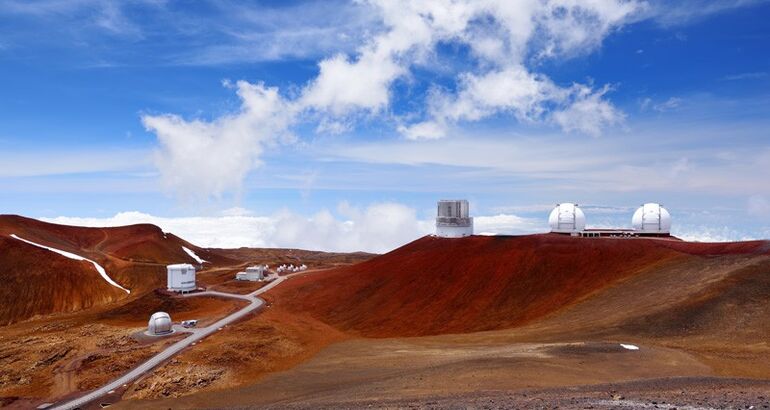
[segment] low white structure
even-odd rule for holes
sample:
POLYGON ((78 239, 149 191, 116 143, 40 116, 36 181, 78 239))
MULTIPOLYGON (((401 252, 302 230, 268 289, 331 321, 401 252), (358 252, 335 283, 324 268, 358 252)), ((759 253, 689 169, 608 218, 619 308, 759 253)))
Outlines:
POLYGON ((466 200, 439 200, 437 206, 436 231, 436 236, 447 238, 459 238, 473 235, 473 218, 469 216, 469 202, 466 200))
POLYGON ((577 234, 585 229, 586 221, 585 215, 577 204, 569 203, 561 203, 556 206, 549 215, 549 224, 552 232, 577 234))
POLYGON ((293 264, 287 265, 284 264, 279 266, 276 270, 278 273, 287 272, 299 272, 303 271, 307 269, 307 265, 303 264, 299 266, 294 266, 293 264))
POLYGON ((188 292, 196 290, 196 270, 194 266, 190 264, 175 264, 167 266, 167 288, 169 291, 180 292, 188 292))
POLYGON ((148 324, 148 334, 153 335, 161 335, 168 334, 172 332, 172 322, 169 314, 165 312, 155 312, 150 318, 148 324))
POLYGON ((646 203, 637 209, 632 218, 632 224, 634 231, 647 234, 669 234, 671 227, 671 215, 666 209, 659 204, 655 203, 646 203))
POLYGON ((267 269, 267 265, 260 265, 256 266, 247 267, 244 272, 238 272, 236 275, 236 280, 251 281, 262 281, 265 277, 265 273, 267 269))

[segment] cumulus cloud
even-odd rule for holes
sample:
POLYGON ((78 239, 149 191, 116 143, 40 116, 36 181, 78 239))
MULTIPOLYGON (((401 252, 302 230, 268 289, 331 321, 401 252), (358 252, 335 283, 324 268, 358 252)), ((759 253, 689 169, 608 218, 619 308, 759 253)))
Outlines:
POLYGON ((400 80, 415 80, 411 75, 415 68, 442 73, 450 82, 427 83, 428 94, 414 97, 428 108, 408 113, 396 113, 397 130, 410 139, 434 139, 443 137, 455 123, 478 121, 494 115, 510 115, 522 122, 543 122, 558 125, 563 131, 599 135, 605 127, 621 123, 624 116, 606 98, 610 86, 595 88, 590 84, 558 85, 547 76, 531 69, 546 59, 564 59, 595 50, 609 33, 624 25, 644 8, 644 3, 636 0, 596 0, 580 2, 572 0, 526 0, 513 5, 506 0, 444 0, 428 2, 404 0, 370 0, 361 2, 380 20, 372 24, 372 35, 361 36, 360 45, 351 53, 341 52, 319 61, 317 74, 290 97, 260 83, 238 82, 236 89, 242 101, 241 111, 208 121, 184 119, 175 115, 144 115, 142 120, 146 128, 157 135, 161 146, 156 161, 167 187, 178 192, 218 196, 227 191, 237 190, 248 172, 258 164, 265 145, 286 134, 297 121, 318 121, 317 132, 335 134, 352 129, 358 116, 378 117, 388 123, 393 119, 392 105, 395 83, 400 80), (464 69, 440 66, 435 61, 447 44, 468 49, 469 63, 464 69))
POLYGON ((305 88, 304 104, 318 110, 324 110, 338 116, 359 110, 378 111, 388 106, 390 90, 394 81, 409 74, 411 66, 428 66, 429 56, 436 53, 438 44, 452 43, 470 47, 478 70, 454 73, 455 91, 434 90, 427 95, 428 118, 419 122, 401 125, 398 130, 409 139, 434 139, 444 136, 449 125, 459 121, 477 121, 495 114, 508 113, 520 120, 533 121, 548 119, 566 131, 598 135, 603 127, 621 122, 623 115, 603 98, 608 88, 593 90, 590 85, 580 84, 564 87, 555 84, 545 75, 531 71, 527 66, 528 61, 560 57, 568 57, 592 50, 614 29, 622 25, 635 13, 642 9, 643 4, 632 1, 603 0, 588 2, 577 2, 565 0, 523 2, 513 7, 506 1, 444 1, 428 2, 372 0, 368 2, 381 14, 386 29, 361 48, 353 59, 340 54, 319 63, 320 75, 305 88))
POLYGON ((288 129, 294 118, 293 109, 279 94, 277 89, 260 84, 253 84, 239 80, 235 86, 241 102, 240 112, 223 116, 210 121, 200 120, 187 120, 172 114, 141 116, 145 127, 156 134, 160 145, 155 157, 157 166, 161 173, 163 183, 171 190, 185 197, 194 196, 218 196, 229 190, 237 190, 248 172, 260 163, 260 157, 266 144, 274 142, 282 135, 288 135, 288 129))

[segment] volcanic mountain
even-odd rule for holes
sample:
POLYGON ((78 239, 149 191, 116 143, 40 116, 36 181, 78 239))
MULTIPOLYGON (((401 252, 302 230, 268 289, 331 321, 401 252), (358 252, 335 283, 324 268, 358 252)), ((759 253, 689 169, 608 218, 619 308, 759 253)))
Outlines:
POLYGON ((226 258, 191 244, 153 225, 143 224, 110 228, 91 228, 57 225, 15 215, 0 215, 0 279, 4 284, 0 289, 4 307, 0 312, 0 324, 5 324, 39 315, 75 311, 139 295, 163 285, 165 278, 165 265, 172 263, 198 263, 184 248, 201 258, 214 262, 224 262, 226 258), (101 274, 96 265, 104 268, 101 274))
MULTIPOLYGON (((735 298, 754 289, 752 297, 742 302, 759 301, 762 295, 770 293, 768 275, 770 242, 762 241, 731 243, 693 243, 670 239, 575 238, 553 234, 522 236, 476 236, 458 239, 449 239, 427 236, 386 254, 359 264, 300 278, 276 290, 272 298, 286 309, 297 313, 304 312, 343 331, 367 337, 417 336, 482 331, 517 327, 533 323, 579 303, 599 296, 608 289, 632 283, 637 279, 668 272, 670 276, 656 283, 648 283, 626 299, 631 305, 668 293, 664 285, 680 292, 670 296, 682 305, 706 307, 705 300, 730 294, 735 298), (715 277, 706 271, 717 260, 736 268, 725 270, 715 277), (744 270, 738 268, 760 263, 760 268, 744 270)), ((670 317, 687 315, 677 310, 669 312, 670 317)), ((770 304, 764 301, 761 308, 766 310, 770 304)))
MULTIPOLYGON (((179 360, 190 363, 189 367, 168 365, 132 393, 134 398, 160 398, 169 393, 174 399, 130 403, 132 408, 190 407, 247 408, 276 405, 322 408, 384 406, 382 398, 400 398, 392 407, 411 407, 410 397, 429 408, 438 396, 461 402, 485 391, 513 392, 525 388, 596 384, 604 399, 615 387, 600 384, 656 379, 655 386, 682 391, 705 386, 703 377, 768 379, 770 374, 768 338, 770 326, 770 242, 696 243, 670 238, 584 238, 550 234, 518 236, 475 236, 453 239, 426 236, 386 254, 352 265, 293 277, 264 295, 270 308, 254 318, 215 335, 179 360), (197 365, 217 368, 225 359, 239 365, 218 388, 231 387, 226 393, 214 390, 193 394, 173 383, 197 365), (258 340, 247 346, 243 340, 267 336, 282 343, 258 340), (691 378, 683 388, 665 378, 691 378), (251 360, 247 354, 257 351, 260 360, 251 360)), ((540 407, 554 397, 545 393, 545 399, 522 407, 540 407)), ((702 403, 700 396, 691 398, 692 404, 702 403)))

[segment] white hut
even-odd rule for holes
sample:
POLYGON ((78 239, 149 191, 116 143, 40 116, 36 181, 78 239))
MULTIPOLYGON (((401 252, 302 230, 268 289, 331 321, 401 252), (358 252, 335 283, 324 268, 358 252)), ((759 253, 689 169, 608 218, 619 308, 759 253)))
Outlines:
POLYGON ((236 280, 251 281, 262 281, 265 277, 265 272, 267 269, 267 265, 260 265, 256 266, 247 267, 244 272, 238 272, 236 275, 236 280))
POLYGON ((148 334, 153 335, 160 335, 167 334, 172 332, 172 322, 169 314, 165 312, 155 312, 150 318, 148 324, 148 334))
POLYGON ((169 291, 180 292, 188 292, 196 290, 196 270, 194 266, 190 264, 176 264, 167 266, 167 287, 169 291))

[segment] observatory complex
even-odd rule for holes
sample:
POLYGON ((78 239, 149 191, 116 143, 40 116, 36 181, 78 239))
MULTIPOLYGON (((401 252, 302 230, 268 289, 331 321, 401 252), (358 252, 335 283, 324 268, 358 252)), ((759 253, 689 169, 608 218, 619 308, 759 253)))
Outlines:
POLYGON ((436 231, 436 236, 447 238, 459 238, 473 235, 473 218, 469 216, 469 202, 466 200, 439 200, 437 206, 436 231))
POLYGON ((167 266, 167 289, 170 291, 184 293, 194 291, 197 289, 196 282, 196 270, 194 266, 190 264, 176 264, 167 266))
POLYGON ((632 228, 610 229, 586 229, 586 216, 576 203, 562 203, 556 205, 549 216, 549 223, 552 233, 567 234, 574 236, 585 237, 670 237, 671 217, 668 211, 658 203, 646 203, 637 209, 632 218, 632 228))

